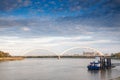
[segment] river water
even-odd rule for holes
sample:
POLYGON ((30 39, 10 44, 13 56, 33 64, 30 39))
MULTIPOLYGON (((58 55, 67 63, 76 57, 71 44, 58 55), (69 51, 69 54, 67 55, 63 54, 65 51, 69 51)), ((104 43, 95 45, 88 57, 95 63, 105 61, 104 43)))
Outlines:
MULTIPOLYGON (((88 71, 86 67, 90 61, 93 61, 93 59, 81 59, 83 58, 78 59, 74 59, 70 58, 68 59, 66 58, 58 60, 56 58, 50 59, 52 58, 42 58, 44 59, 38 58, 29 58, 31 59, 27 59, 18 61, 12 61, 0 62, 0 80, 109 80, 120 76, 120 66, 118 66, 109 70, 93 71, 88 71)), ((119 60, 112 60, 113 63, 119 62, 119 60)))

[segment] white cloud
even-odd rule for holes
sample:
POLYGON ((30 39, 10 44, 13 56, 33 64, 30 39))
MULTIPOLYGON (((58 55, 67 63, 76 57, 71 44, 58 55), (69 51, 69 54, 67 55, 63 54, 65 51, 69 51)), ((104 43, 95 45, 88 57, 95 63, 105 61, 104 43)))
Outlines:
MULTIPOLYGON (((49 49, 54 52, 58 52, 57 53, 61 52, 66 49, 71 47, 80 46, 87 46, 87 47, 101 44, 112 43, 113 43, 118 41, 104 40, 94 40, 96 39, 92 40, 88 40, 93 38, 90 36, 80 36, 64 37, 46 37, 30 38, 23 38, 6 36, 1 36, 0 41, 1 46, 0 47, 1 50, 9 52, 13 55, 21 55, 25 54, 23 52, 27 51, 27 50, 39 48, 49 49), (87 41, 84 41, 84 39, 87 39, 87 41)), ((103 51, 105 50, 103 45, 103 51)), ((107 47, 107 49, 112 49, 108 47, 107 47)))
POLYGON ((26 31, 30 31, 31 29, 27 27, 22 27, 21 30, 26 31))

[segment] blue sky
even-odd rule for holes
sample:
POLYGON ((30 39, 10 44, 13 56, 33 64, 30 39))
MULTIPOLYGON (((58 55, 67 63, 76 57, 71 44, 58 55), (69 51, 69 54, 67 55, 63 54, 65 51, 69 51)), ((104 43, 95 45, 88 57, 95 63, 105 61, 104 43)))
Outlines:
POLYGON ((1 0, 0 3, 0 41, 1 47, 0 45, 1 50, 7 51, 14 55, 14 54, 18 55, 22 55, 21 50, 25 51, 31 49, 42 48, 49 49, 57 53, 59 53, 65 50, 66 49, 77 46, 86 46, 96 48, 104 53, 110 53, 119 52, 120 50, 120 20, 120 1, 118 0, 1 0))

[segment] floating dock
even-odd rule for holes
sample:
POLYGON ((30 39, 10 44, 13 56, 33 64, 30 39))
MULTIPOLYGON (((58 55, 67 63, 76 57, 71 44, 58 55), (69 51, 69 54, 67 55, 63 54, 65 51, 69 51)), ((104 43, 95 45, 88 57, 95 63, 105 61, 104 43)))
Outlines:
POLYGON ((88 70, 96 70, 109 69, 113 67, 114 67, 111 63, 111 58, 109 57, 99 57, 99 59, 92 62, 89 62, 91 63, 87 66, 88 70))

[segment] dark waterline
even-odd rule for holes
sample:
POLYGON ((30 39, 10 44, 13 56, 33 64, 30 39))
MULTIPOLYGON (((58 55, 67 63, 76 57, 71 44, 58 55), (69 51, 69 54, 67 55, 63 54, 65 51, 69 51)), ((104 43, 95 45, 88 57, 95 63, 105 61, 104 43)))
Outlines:
MULTIPOLYGON (((0 80, 109 80, 120 76, 120 66, 114 68, 109 70, 101 71, 88 71, 86 67, 90 61, 93 61, 93 59, 64 59, 64 58, 59 60, 52 58, 54 59, 46 58, 41 59, 39 58, 33 58, 35 59, 30 58, 32 59, 27 59, 20 61, 14 61, 0 62, 0 80)), ((112 60, 112 62, 119 62, 119 60, 112 60)))

